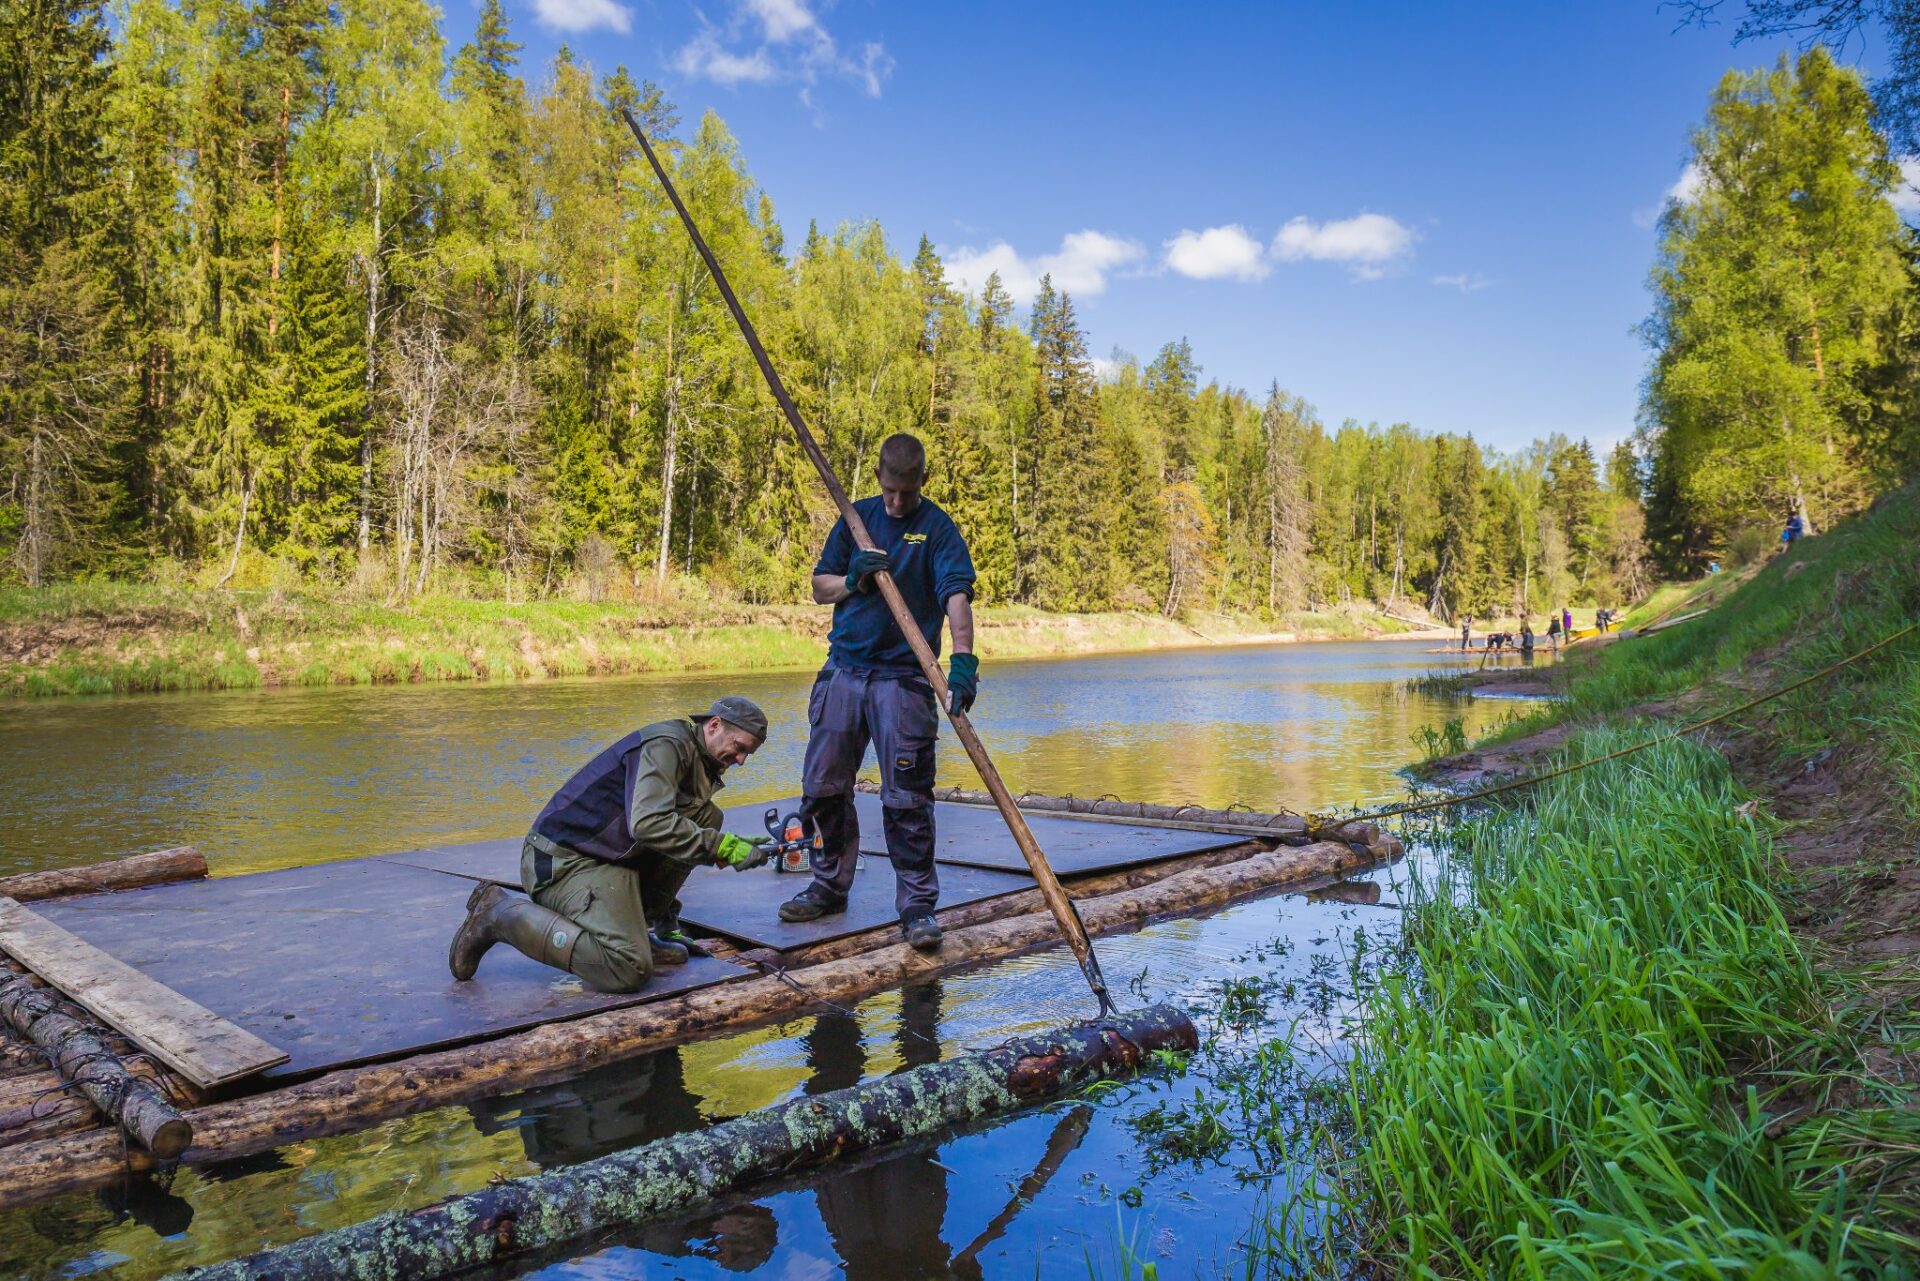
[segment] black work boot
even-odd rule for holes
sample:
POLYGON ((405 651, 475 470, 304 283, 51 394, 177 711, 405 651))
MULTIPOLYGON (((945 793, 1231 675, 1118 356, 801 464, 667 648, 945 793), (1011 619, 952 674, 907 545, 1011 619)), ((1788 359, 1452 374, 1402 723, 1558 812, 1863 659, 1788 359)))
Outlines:
POLYGON ((579 931, 569 919, 491 882, 483 882, 469 896, 466 916, 449 946, 449 968, 456 981, 471 980, 483 955, 497 942, 506 942, 537 962, 565 970, 569 968, 579 931))
POLYGON ((779 907, 778 914, 781 920, 793 923, 808 922, 827 915, 845 912, 846 904, 845 899, 837 899, 819 888, 817 884, 811 882, 806 888, 779 907))
POLYGON ((681 966, 688 962, 691 953, 688 945, 656 929, 648 934, 653 967, 657 969, 663 967, 681 966))
POLYGON ((678 917, 679 903, 677 899, 669 907, 648 918, 654 922, 650 934, 654 966, 685 964, 690 957, 707 958, 712 953, 686 933, 678 917))
POLYGON ((903 935, 907 943, 918 951, 931 952, 940 948, 944 934, 932 914, 921 913, 905 918, 902 924, 903 935))

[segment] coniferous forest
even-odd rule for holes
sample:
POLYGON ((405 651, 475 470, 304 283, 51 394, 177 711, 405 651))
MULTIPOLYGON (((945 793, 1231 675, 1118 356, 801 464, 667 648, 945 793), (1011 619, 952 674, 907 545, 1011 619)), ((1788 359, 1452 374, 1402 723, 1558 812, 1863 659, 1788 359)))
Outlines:
POLYGON ((1022 310, 996 280, 963 297, 925 236, 909 256, 876 225, 784 225, 719 117, 687 118, 650 83, 561 56, 548 68, 525 68, 498 0, 457 48, 423 0, 133 0, 112 20, 98 1, 0 0, 0 547, 8 580, 30 585, 92 577, 525 597, 667 591, 689 581, 743 602, 798 600, 831 514, 716 292, 616 112, 627 107, 647 126, 834 464, 863 490, 880 440, 897 429, 922 434, 935 460, 929 490, 971 537, 983 599, 1063 610, 1287 610, 1359 600, 1415 603, 1443 616, 1629 600, 1661 573, 1700 567, 1801 510, 1814 528, 1864 504, 1913 463, 1912 405, 1920 381, 1912 238, 1886 197, 1898 180, 1858 79, 1817 51, 1768 73, 1728 74, 1695 141, 1697 185, 1665 213, 1647 336, 1653 355, 1639 436, 1605 453, 1560 436, 1500 454, 1461 431, 1327 421, 1279 381, 1255 390, 1221 386, 1178 334, 1149 358, 1095 368, 1071 298, 1050 283, 1022 310))

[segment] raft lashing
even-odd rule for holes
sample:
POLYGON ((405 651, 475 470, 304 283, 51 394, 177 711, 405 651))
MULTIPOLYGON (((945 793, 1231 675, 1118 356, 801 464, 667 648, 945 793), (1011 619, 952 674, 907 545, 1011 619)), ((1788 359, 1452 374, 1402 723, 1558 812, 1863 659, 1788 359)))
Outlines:
MULTIPOLYGON (((209 880, 199 860, 180 862, 181 880, 109 892, 113 873, 65 879, 79 893, 22 904, 0 896, 0 942, 12 980, 36 988, 36 1016, 70 1015, 34 1032, 0 1027, 0 1094, 10 1075, 44 1076, 61 1061, 45 1032, 56 1026, 104 1044, 142 1079, 139 1088, 174 1101, 193 1133, 185 1162, 215 1163, 417 1112, 565 1079, 585 1068, 819 1011, 821 1000, 839 1002, 1062 942, 1002 818, 972 794, 950 789, 935 804, 944 947, 926 956, 901 945, 876 795, 859 793, 864 868, 845 913, 802 924, 779 921, 776 907, 806 882, 773 869, 696 869, 681 895, 683 927, 709 941, 714 955, 660 971, 639 994, 603 995, 504 946, 491 949, 471 983, 452 980, 445 951, 476 880, 519 885, 519 839, 442 846, 209 880)), ((1030 797, 1021 806, 1093 933, 1109 933, 1279 888, 1312 889, 1400 855, 1399 841, 1360 821, 1316 842, 1293 816, 1030 797)), ((114 1125, 119 1110, 74 1102, 57 1129, 26 1111, 0 1111, 0 1207, 23 1204, 166 1166, 182 1144, 144 1145, 114 1125)), ((760 833, 765 804, 729 809, 728 830, 760 833)))

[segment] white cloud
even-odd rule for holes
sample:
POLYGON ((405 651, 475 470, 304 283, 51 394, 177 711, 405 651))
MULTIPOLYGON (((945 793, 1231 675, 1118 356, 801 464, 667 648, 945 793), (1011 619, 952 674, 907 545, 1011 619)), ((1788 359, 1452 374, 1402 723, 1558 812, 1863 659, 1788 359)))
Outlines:
POLYGON ((1490 287, 1493 282, 1476 273, 1459 273, 1446 275, 1436 275, 1430 278, 1430 283, 1436 286, 1456 288, 1463 293, 1471 293, 1490 287))
POLYGON ((1696 161, 1690 161, 1684 167, 1662 197, 1657 206, 1635 210, 1632 215, 1632 222, 1640 228, 1649 229, 1655 227, 1668 206, 1673 203, 1688 204, 1696 200, 1704 186, 1706 179, 1705 173, 1696 161))
POLYGON ((765 83, 777 75, 765 49, 760 49, 747 56, 736 55, 723 47, 710 29, 699 34, 675 55, 675 66, 682 74, 705 78, 729 87, 742 83, 765 83))
POLYGON ((631 26, 631 10, 611 0, 534 0, 535 18, 540 25, 565 32, 578 33, 603 28, 623 34, 629 33, 631 26))
POLYGON ((1004 240, 982 249, 963 247, 947 253, 946 270, 948 277, 970 293, 978 294, 990 274, 998 271, 1004 288, 1021 306, 1031 302, 1038 291, 1041 276, 1051 275, 1055 288, 1080 297, 1102 293, 1110 273, 1143 260, 1146 251, 1136 242, 1089 229, 1065 235, 1058 252, 1025 258, 1004 240))
POLYGON ((1907 158, 1899 162, 1900 178, 1887 194, 1890 202, 1896 210, 1904 216, 1911 217, 1920 214, 1920 158, 1907 158))
POLYGON ((802 0, 746 0, 745 8, 760 24, 767 40, 775 43, 787 41, 800 34, 818 29, 817 20, 802 0))
POLYGON ((1359 277, 1369 279, 1381 276, 1392 261, 1411 252, 1416 233, 1389 216, 1367 213, 1318 225, 1306 217, 1294 217, 1275 235, 1271 249, 1275 257, 1283 261, 1312 260, 1347 263, 1359 277))
MULTIPOLYGON (((811 90, 824 76, 850 80, 859 85, 869 97, 878 97, 896 64, 880 42, 864 41, 856 53, 844 53, 805 0, 733 0, 733 13, 723 25, 702 21, 701 30, 675 54, 674 66, 685 75, 708 79, 730 87, 743 83, 790 82, 800 84, 803 105, 814 106, 811 90)), ((613 0, 535 0, 541 4, 612 4, 613 0)))
POLYGON ((1122 362, 1114 358, 1094 356, 1090 358, 1091 368, 1096 380, 1103 383, 1116 381, 1123 367, 1122 362))
POLYGON ((1236 224, 1209 228, 1200 232, 1184 229, 1165 244, 1167 266, 1181 275, 1204 280, 1231 278, 1244 281, 1260 280, 1270 273, 1270 265, 1266 262, 1261 244, 1242 227, 1236 224))
POLYGON ((1697 198, 1705 182, 1705 174, 1697 162, 1689 162, 1666 193, 1665 200, 1683 203, 1691 203, 1697 198))

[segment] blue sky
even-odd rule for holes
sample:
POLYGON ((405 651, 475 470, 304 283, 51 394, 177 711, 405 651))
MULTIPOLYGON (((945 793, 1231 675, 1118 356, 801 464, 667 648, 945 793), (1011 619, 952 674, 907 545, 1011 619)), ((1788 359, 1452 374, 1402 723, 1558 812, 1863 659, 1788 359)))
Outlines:
MULTIPOLYGON (((1206 379, 1261 391, 1274 378, 1324 416, 1464 432, 1506 450, 1555 431, 1609 445, 1631 432, 1646 353, 1633 329, 1646 314, 1656 212, 1679 176, 1711 90, 1726 68, 1770 65, 1787 43, 1732 45, 1730 27, 1680 30, 1654 0, 1598 4, 1128 5, 883 3, 849 0, 506 0, 533 80, 563 39, 599 71, 621 64, 663 86, 689 123, 711 107, 729 124, 794 243, 808 222, 878 219, 903 257, 928 233, 958 276, 976 283, 994 266, 1015 286, 1049 268, 1071 288, 1095 355, 1124 351, 1146 361, 1169 339, 1189 338, 1206 379)), ((449 44, 470 38, 477 0, 446 0, 449 44)))

